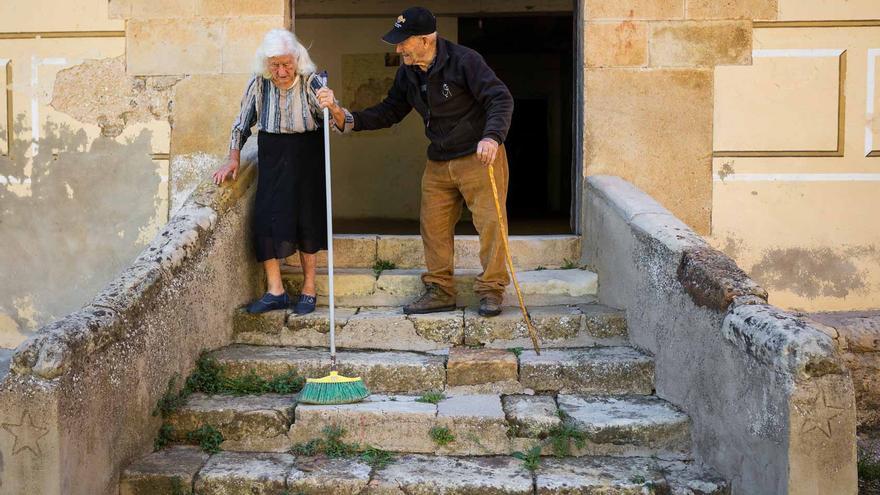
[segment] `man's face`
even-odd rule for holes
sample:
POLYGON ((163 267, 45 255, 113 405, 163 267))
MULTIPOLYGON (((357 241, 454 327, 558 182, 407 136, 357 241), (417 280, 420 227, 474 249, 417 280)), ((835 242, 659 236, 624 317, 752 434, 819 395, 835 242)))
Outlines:
POLYGON ((296 75, 297 65, 293 55, 287 55, 269 57, 267 63, 269 71, 275 84, 284 88, 288 87, 293 81, 296 75))
POLYGON ((425 36, 411 36, 402 42, 396 45, 396 53, 400 54, 404 64, 409 65, 417 64, 424 61, 429 47, 425 36))

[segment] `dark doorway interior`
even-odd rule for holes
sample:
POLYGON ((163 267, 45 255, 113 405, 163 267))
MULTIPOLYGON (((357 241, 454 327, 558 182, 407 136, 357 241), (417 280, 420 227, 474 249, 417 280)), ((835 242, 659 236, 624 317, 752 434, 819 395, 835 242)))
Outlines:
POLYGON ((458 24, 458 42, 478 51, 510 89, 515 99, 514 116, 506 144, 510 169, 510 183, 507 203, 511 234, 570 233, 571 175, 572 157, 573 15, 540 15, 536 16, 510 16, 460 17, 458 24))

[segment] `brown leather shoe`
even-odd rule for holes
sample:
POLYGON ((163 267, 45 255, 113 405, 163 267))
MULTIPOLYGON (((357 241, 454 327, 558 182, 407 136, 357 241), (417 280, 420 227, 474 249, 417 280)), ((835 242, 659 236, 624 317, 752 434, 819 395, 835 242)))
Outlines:
POLYGON ((485 295, 481 298, 478 313, 480 316, 491 317, 499 315, 502 310, 502 306, 503 296, 491 294, 493 295, 485 295))
POLYGON ((403 307, 404 314, 421 314, 455 310, 455 297, 443 291, 440 287, 433 284, 428 284, 424 293, 417 299, 411 303, 403 307))

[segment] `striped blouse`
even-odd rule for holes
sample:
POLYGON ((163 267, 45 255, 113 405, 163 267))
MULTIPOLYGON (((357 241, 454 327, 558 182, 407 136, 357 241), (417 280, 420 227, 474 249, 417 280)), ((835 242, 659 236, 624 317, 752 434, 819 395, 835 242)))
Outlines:
POLYGON ((257 130, 273 133, 298 133, 317 130, 322 126, 322 113, 315 92, 309 84, 316 75, 310 74, 303 85, 303 76, 297 75, 291 88, 283 90, 274 85, 271 80, 257 74, 250 80, 241 103, 240 113, 232 126, 230 149, 241 149, 247 139, 251 134, 251 128, 256 124, 257 130))

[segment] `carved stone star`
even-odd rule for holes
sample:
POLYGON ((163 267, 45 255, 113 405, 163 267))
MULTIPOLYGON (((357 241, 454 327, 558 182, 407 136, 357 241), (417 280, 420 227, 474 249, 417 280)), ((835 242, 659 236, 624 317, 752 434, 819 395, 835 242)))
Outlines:
POLYGON ((807 415, 802 426, 803 433, 809 433, 815 430, 821 431, 827 438, 831 438, 832 433, 831 428, 831 421, 838 416, 841 415, 846 408, 830 403, 824 390, 818 390, 814 398, 811 402, 807 415))
POLYGON ((3 430, 13 436, 14 442, 12 452, 13 456, 18 454, 25 450, 29 451, 37 458, 43 456, 38 442, 43 437, 48 434, 49 430, 35 425, 33 419, 28 411, 23 411, 19 424, 5 423, 1 424, 3 430))

